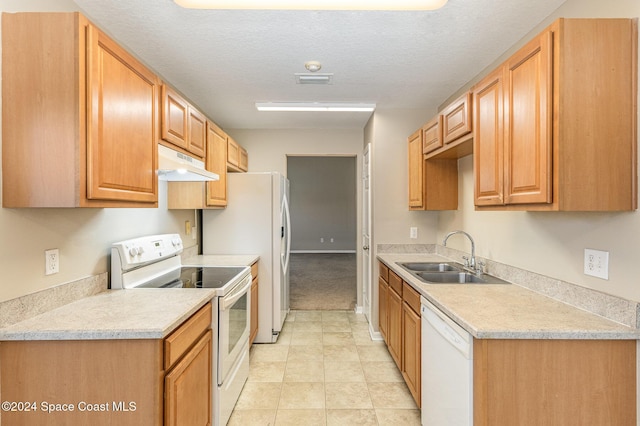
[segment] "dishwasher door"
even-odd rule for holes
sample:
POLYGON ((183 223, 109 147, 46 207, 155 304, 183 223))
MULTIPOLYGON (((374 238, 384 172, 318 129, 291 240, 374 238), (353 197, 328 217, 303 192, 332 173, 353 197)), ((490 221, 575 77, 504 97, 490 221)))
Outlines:
POLYGON ((421 422, 423 426, 465 426, 473 424, 473 358, 472 354, 473 344, 472 336, 425 299, 421 297, 422 335, 422 378, 421 422))

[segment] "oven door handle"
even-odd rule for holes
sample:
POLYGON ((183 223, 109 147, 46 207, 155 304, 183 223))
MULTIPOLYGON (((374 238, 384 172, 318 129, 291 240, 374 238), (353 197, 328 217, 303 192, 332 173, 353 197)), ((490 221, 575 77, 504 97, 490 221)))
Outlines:
POLYGON ((238 290, 236 289, 231 293, 221 298, 220 301, 220 310, 226 310, 231 306, 246 293, 250 289, 252 282, 250 274, 248 277, 243 280, 247 282, 238 290))

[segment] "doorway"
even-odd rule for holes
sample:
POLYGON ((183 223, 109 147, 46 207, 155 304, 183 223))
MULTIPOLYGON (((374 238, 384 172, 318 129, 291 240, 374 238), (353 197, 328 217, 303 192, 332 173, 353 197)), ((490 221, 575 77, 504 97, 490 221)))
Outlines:
POLYGON ((301 310, 333 310, 338 309, 353 310, 357 302, 357 266, 356 245, 358 240, 357 231, 357 156, 287 156, 287 176, 290 182, 291 240, 290 281, 290 309, 301 310))

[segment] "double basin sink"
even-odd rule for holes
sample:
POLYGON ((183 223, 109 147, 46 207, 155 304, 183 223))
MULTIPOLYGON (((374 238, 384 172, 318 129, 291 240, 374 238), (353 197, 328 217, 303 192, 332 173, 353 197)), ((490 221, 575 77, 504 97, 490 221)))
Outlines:
POLYGON ((488 274, 479 274, 468 271, 463 265, 453 262, 398 262, 396 263, 424 282, 431 284, 508 284, 510 283, 488 274))

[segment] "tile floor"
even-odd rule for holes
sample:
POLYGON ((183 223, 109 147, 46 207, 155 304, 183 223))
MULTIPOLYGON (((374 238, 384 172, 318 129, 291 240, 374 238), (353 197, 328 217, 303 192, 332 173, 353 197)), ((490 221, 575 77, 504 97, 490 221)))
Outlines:
POLYGON ((292 311, 276 344, 253 344, 250 355, 250 373, 228 425, 296 425, 401 425, 405 426, 420 425, 420 413, 384 343, 370 340, 368 326, 364 316, 348 311, 292 311))

